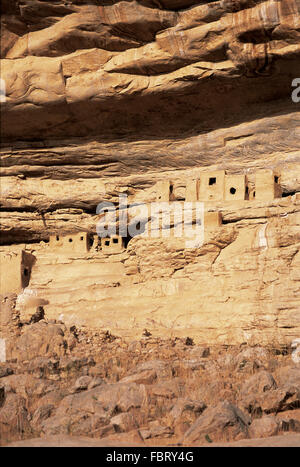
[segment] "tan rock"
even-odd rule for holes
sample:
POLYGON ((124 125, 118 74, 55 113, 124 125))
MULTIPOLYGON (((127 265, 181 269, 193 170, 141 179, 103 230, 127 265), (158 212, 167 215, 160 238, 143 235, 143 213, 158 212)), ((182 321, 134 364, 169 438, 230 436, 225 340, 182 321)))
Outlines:
POLYGON ((192 443, 205 443, 205 439, 208 442, 220 440, 230 440, 246 438, 248 437, 248 429, 249 419, 236 407, 226 401, 220 403, 215 407, 207 408, 203 413, 187 431, 184 435, 182 442, 190 445, 192 443))
MULTIPOLYGON (((74 1, 67 2, 4 2, 1 33, 2 56, 0 77, 5 80, 6 102, 1 103, 3 145, 1 149, 1 242, 6 253, 15 251, 20 244, 37 256, 29 286, 17 299, 23 321, 29 320, 38 305, 44 304, 47 319, 62 319, 67 323, 112 330, 115 334, 137 339, 146 329, 154 336, 191 338, 201 345, 245 343, 288 347, 299 335, 299 192, 300 188, 299 141, 299 111, 291 97, 293 77, 300 76, 299 43, 299 4, 293 0, 253 2, 249 0, 196 4, 195 0, 177 0, 117 2, 101 6, 74 1), (97 222, 96 207, 102 200, 117 203, 119 193, 127 193, 132 203, 150 203, 157 199, 159 183, 172 181, 172 199, 183 203, 187 186, 208 172, 223 173, 225 169, 242 192, 247 177, 249 199, 232 200, 225 181, 226 200, 220 195, 208 202, 205 190, 206 209, 213 217, 222 215, 223 223, 207 235, 202 248, 188 249, 182 243, 167 239, 126 238, 126 251, 115 255, 100 255, 95 251, 49 254, 49 236, 85 232, 94 235, 97 222), (285 197, 274 199, 275 193, 254 197, 257 171, 280 171, 280 186, 285 197)), ((184 371, 204 366, 202 361, 188 357, 184 359, 184 371)), ((32 355, 41 355, 47 348, 37 342, 32 355)), ((143 227, 152 226, 150 216, 144 216, 143 227)), ((66 336, 69 347, 75 348, 76 341, 66 336)), ((58 343, 55 352, 64 353, 58 343)))
POLYGON ((63 329, 58 325, 48 324, 41 321, 37 323, 30 325, 28 329, 15 341, 14 347, 11 351, 11 358, 16 358, 20 360, 29 360, 40 356, 42 357, 56 355, 60 356, 65 354, 66 346, 63 329))
POLYGON ((28 419, 28 413, 25 404, 25 400, 20 396, 16 394, 10 393, 6 395, 4 404, 0 408, 0 413, 1 443, 3 443, 7 440, 11 440, 13 439, 18 440, 23 438, 21 437, 30 435, 32 431, 28 419))

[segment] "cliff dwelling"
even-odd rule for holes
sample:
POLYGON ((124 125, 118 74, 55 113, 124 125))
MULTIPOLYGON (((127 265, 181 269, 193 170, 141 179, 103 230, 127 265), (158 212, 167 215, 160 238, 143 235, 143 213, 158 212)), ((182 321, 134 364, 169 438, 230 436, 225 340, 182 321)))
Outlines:
POLYGON ((224 202, 251 200, 261 200, 268 201, 282 197, 282 189, 280 185, 280 172, 269 169, 257 171, 255 174, 255 185, 250 190, 250 187, 247 175, 243 174, 235 175, 227 174, 225 170, 213 172, 205 172, 201 173, 200 177, 189 182, 186 186, 186 193, 185 197, 186 201, 191 202, 199 201, 206 202, 214 201, 215 202, 226 201, 224 202))
POLYGON ((57 235, 51 235, 49 241, 49 248, 54 250, 58 250, 61 252, 70 253, 74 252, 81 253, 85 253, 89 251, 93 243, 93 236, 85 232, 78 233, 67 235, 55 234, 57 235))
POLYGON ((269 199, 280 198, 282 195, 282 190, 280 184, 280 174, 271 170, 264 170, 256 173, 255 184, 255 200, 263 200, 265 201, 269 199))
POLYGON ((174 183, 171 181, 160 181, 156 183, 157 197, 157 201, 160 202, 165 202, 174 201, 175 199, 174 187, 174 183))
POLYGON ((120 236, 116 235, 112 235, 114 236, 103 238, 101 238, 101 248, 104 254, 105 253, 110 254, 119 253, 123 251, 125 247, 124 244, 124 239, 120 236))
POLYGON ((170 463, 172 449, 178 463, 201 464, 195 454, 199 446, 285 444, 300 440, 300 0, 1 0, 0 125, 0 446, 45 445, 103 445, 116 457, 125 457, 113 448, 119 443, 129 449, 152 449, 153 461, 170 463), (156 448, 168 444, 168 452, 156 448))
POLYGON ((22 250, 16 252, 0 251, 1 272, 0 283, 0 294, 5 295, 11 293, 20 293, 22 289, 26 288, 29 284, 31 275, 31 271, 36 259, 34 255, 26 251, 22 250))
MULTIPOLYGON (((191 180, 186 186, 186 201, 200 201, 213 203, 256 200, 270 201, 281 196, 282 192, 280 184, 281 178, 279 172, 267 169, 255 172, 255 189, 250 189, 247 176, 243 174, 237 175, 227 174, 225 170, 203 172, 198 179, 191 180)), ((59 255, 70 257, 78 255, 84 257, 87 253, 104 255, 110 258, 125 251, 128 243, 128 238, 124 238, 118 235, 104 238, 100 238, 96 235, 85 232, 75 232, 77 233, 63 234, 57 233, 50 236, 48 244, 44 250, 48 254, 59 255)), ((5 273, 1 281, 1 294, 12 292, 18 293, 30 284, 31 271, 35 261, 35 256, 23 250, 17 254, 1 253, 2 263, 5 273)), ((204 240, 208 242, 212 234, 222 227, 222 212, 218 210, 204 212, 204 240)), ((157 182, 157 201, 171 202, 176 200, 174 182, 168 180, 157 182)))

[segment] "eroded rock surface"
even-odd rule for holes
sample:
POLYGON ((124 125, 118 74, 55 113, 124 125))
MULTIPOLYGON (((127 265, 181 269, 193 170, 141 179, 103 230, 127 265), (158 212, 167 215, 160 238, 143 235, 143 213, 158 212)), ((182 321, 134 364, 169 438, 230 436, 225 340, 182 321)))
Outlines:
MULTIPOLYGON (((159 239, 136 236, 130 240, 125 250, 117 254, 106 254, 92 250, 86 253, 79 252, 67 253, 52 250, 48 244, 30 244, 25 247, 36 256, 29 286, 18 296, 17 307, 23 320, 30 321, 36 308, 28 305, 33 300, 37 305, 42 301, 47 319, 62 319, 70 326, 75 324, 105 329, 132 339, 141 335, 144 329, 156 336, 183 336, 187 334, 199 344, 229 343, 273 344, 290 345, 299 336, 300 328, 299 277, 300 206, 297 194, 268 202, 258 201, 226 202, 210 203, 210 209, 222 211, 223 224, 211 234, 200 248, 187 248, 184 239, 172 237, 159 239)), ((91 216, 62 214, 60 222, 53 214, 45 214, 44 219, 49 230, 41 227, 42 235, 50 234, 60 225, 62 229, 86 225, 86 229, 94 230, 98 216, 91 216)), ((37 227, 26 220, 22 224, 30 225, 31 231, 37 227)), ((188 359, 192 363, 198 356, 191 354, 188 359)), ((151 227, 151 220, 147 220, 146 227, 151 227)), ((258 366, 261 358, 258 354, 256 358, 258 366)), ((3 250, 14 248, 6 245, 3 250)))
MULTIPOLYGON (((29 286, 17 297, 1 297, 0 338, 6 339, 7 362, 0 365, 0 443, 42 435, 93 435, 115 444, 131 439, 134 444, 180 440, 198 443, 237 439, 243 436, 262 437, 299 429, 299 369, 289 361, 282 370, 280 356, 267 353, 272 349, 282 354, 300 334, 299 270, 300 224, 300 104, 292 100, 293 80, 300 77, 300 0, 254 0, 199 2, 195 0, 73 1, 3 0, 1 7, 1 74, 5 87, 5 102, 1 102, 1 252, 13 254, 24 249, 36 255, 29 286), (49 236, 83 231, 95 234, 97 205, 103 201, 118 202, 119 194, 127 194, 130 203, 150 203, 157 198, 157 181, 173 180, 175 201, 184 201, 186 186, 206 170, 224 169, 231 174, 247 174, 253 193, 256 171, 267 168, 280 170, 283 198, 254 201, 209 203, 205 209, 222 212, 223 225, 206 239, 201 248, 188 249, 181 240, 132 238, 122 253, 115 255, 52 253, 48 246, 49 236), (215 354, 212 345, 238 345, 249 344, 238 353, 215 354), (38 305, 44 307, 46 318, 29 325, 38 305), (194 375, 193 386, 187 386, 186 375, 194 375)), ((145 218, 144 227, 151 227, 151 217, 145 218)))
POLYGON ((300 76, 299 43, 299 2, 295 0, 197 2, 192 0, 107 2, 104 6, 97 2, 24 1, 4 2, 2 11, 1 74, 6 86, 6 102, 2 103, 1 245, 25 244, 38 256, 30 286, 47 305, 45 315, 95 327, 102 326, 115 331, 150 328, 180 332, 188 327, 201 338, 210 328, 208 341, 249 342, 291 341, 299 336, 299 206, 300 174, 299 105, 292 100, 292 81, 300 76), (233 203, 215 203, 207 208, 222 212, 224 225, 217 235, 198 251, 189 251, 179 244, 133 239, 122 257, 106 261, 115 263, 111 268, 95 257, 52 260, 38 244, 53 234, 80 231, 96 232, 96 206, 103 201, 117 202, 120 193, 127 194, 130 203, 156 201, 156 181, 173 179, 175 199, 184 200, 186 184, 208 168, 224 169, 233 174, 247 173, 252 189, 257 169, 276 168, 281 171, 281 184, 285 198, 263 202, 233 203), (258 245, 260 236, 266 236, 267 249, 258 245))
MULTIPOLYGON (((51 439, 59 435, 63 444, 70 435, 79 445, 81 437, 88 437, 108 445, 132 444, 139 445, 209 445, 214 442, 246 440, 300 432, 299 396, 291 402, 291 384, 299 392, 299 366, 292 363, 290 353, 284 357, 282 349, 243 346, 226 348, 214 346, 203 356, 203 348, 189 342, 187 338, 165 339, 143 337, 133 342, 127 342, 115 335, 113 340, 104 332, 95 333, 84 329, 76 329, 76 344, 71 348, 66 344, 64 356, 58 355, 56 345, 49 346, 47 356, 43 357, 20 353, 5 364, 0 364, 0 445, 24 439, 30 446, 32 438, 51 439), (193 349, 193 355, 199 355, 198 365, 185 365, 193 349), (255 357, 260 354, 260 367, 255 362, 255 357), (248 363, 241 366, 241 358, 248 363), (280 394, 284 403, 275 394, 280 394), (226 360, 228 365, 220 364, 226 360)), ((37 324, 23 324, 20 336, 16 336, 16 345, 25 336, 35 336, 37 324)), ((45 342, 56 324, 44 321, 38 334, 44 333, 45 342)), ((57 323, 65 338, 75 331, 57 323)))

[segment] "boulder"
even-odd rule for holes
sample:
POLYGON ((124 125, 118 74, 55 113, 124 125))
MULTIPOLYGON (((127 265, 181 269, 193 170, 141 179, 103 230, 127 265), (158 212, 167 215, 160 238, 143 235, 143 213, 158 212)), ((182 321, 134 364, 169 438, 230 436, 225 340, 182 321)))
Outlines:
POLYGON ((251 419, 235 406, 227 401, 222 401, 214 407, 210 407, 204 410, 204 411, 187 431, 182 438, 182 444, 202 444, 206 442, 223 440, 226 441, 240 439, 248 437, 248 426, 251 419))
POLYGON ((264 397, 265 393, 268 393, 268 397, 270 391, 277 388, 276 382, 271 373, 264 371, 260 371, 255 374, 249 378, 243 383, 239 393, 239 397, 244 408, 248 410, 251 414, 257 410, 257 401, 264 397))
POLYGON ((0 409, 0 439, 3 443, 6 440, 21 439, 26 436, 27 438, 32 432, 28 417, 28 413, 26 407, 26 402, 24 398, 19 395, 10 392, 6 394, 4 403, 0 409))
POLYGON ((155 370, 146 370, 130 375, 132 376, 127 376, 121 379, 121 382, 128 383, 145 384, 152 384, 157 378, 157 374, 155 370))
POLYGON ((121 413, 111 418, 110 422, 113 426, 114 427, 116 432, 127 432, 134 429, 137 425, 133 415, 130 413, 121 413))
POLYGON ((66 350, 66 342, 64 338, 64 332, 61 325, 49 324, 43 321, 38 322, 25 327, 23 334, 16 340, 12 356, 20 361, 32 360, 37 357, 44 357, 61 356, 65 354, 66 350))
POLYGON ((151 371, 154 378, 154 373, 156 374, 157 378, 165 378, 172 377, 173 373, 172 369, 172 365, 168 362, 160 360, 151 360, 139 364, 135 367, 134 367, 128 372, 128 376, 141 374, 142 372, 147 371, 151 371))
POLYGON ((31 427, 36 431, 40 431, 42 422, 50 417, 54 410, 54 405, 50 404, 45 404, 47 405, 42 405, 38 408, 37 408, 33 414, 31 419, 30 422, 31 427))
POLYGON ((118 383, 114 384, 106 384, 74 394, 66 396, 60 403, 55 413, 42 424, 42 431, 46 434, 69 433, 83 435, 89 433, 90 436, 102 436, 115 433, 114 425, 128 426, 130 417, 126 418, 119 417, 116 423, 112 425, 111 418, 115 416, 116 412, 125 413, 131 410, 140 408, 147 403, 147 394, 144 386, 133 383, 128 384, 124 383, 118 383))
POLYGON ((74 392, 79 392, 88 389, 89 386, 93 379, 91 376, 82 376, 75 381, 74 388, 73 387, 74 392))
POLYGON ((174 433, 174 432, 170 427, 163 425, 160 421, 156 420, 150 422, 148 428, 144 429, 140 429, 140 433, 143 439, 158 438, 170 438, 174 433))
POLYGON ((250 426, 249 431, 249 436, 253 438, 262 438, 270 436, 274 436, 278 434, 280 429, 280 421, 274 416, 264 416, 260 418, 253 420, 250 426))
POLYGON ((270 373, 263 371, 258 373, 246 381, 243 385, 240 392, 241 403, 245 409, 247 409, 249 413, 256 414, 266 413, 267 414, 275 413, 297 408, 300 406, 300 402, 299 369, 296 367, 288 367, 283 369, 279 369, 276 376, 278 383, 277 385, 273 377, 270 373))
POLYGON ((0 364, 0 378, 13 374, 13 371, 11 367, 7 365, 0 364))

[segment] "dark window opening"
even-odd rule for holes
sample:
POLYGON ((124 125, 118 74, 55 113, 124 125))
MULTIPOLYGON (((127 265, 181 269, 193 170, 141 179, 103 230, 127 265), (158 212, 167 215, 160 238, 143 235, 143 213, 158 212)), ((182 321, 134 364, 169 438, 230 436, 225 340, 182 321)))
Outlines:
POLYGON ((130 236, 124 237, 123 238, 123 244, 126 249, 128 245, 128 244, 133 237, 129 235, 130 236))
POLYGON ((92 247, 94 243, 94 239, 91 235, 88 239, 89 248, 90 247, 92 247))
POLYGON ((254 199, 256 194, 254 190, 253 195, 253 197, 254 199))
POLYGON ((72 242, 73 241, 72 238, 69 238, 69 242, 72 242))
POLYGON ((174 193, 173 192, 173 187, 174 189, 173 185, 170 185, 170 194, 174 193))
POLYGON ((106 240, 105 243, 106 246, 109 246, 110 245, 110 241, 108 240, 106 240))
POLYGON ((81 236, 80 239, 82 242, 84 239, 84 237, 81 236))
POLYGON ((277 183, 279 182, 279 177, 278 176, 274 176, 274 180, 276 184, 277 183))
POLYGON ((215 184, 216 184, 216 178, 215 177, 211 177, 210 179, 209 177, 209 186, 211 186, 215 184))
POLYGON ((236 189, 233 187, 230 188, 230 192, 233 196, 236 192, 236 189))
POLYGON ((22 283, 22 288, 24 288, 28 286, 30 281, 30 268, 26 267, 24 267, 21 279, 22 283))
POLYGON ((132 226, 129 226, 128 230, 129 234, 127 237, 123 237, 123 245, 126 249, 127 248, 129 243, 133 238, 142 234, 145 232, 146 226, 148 222, 148 220, 146 221, 140 221, 135 224, 133 230, 132 226))
POLYGON ((58 242, 59 240, 59 236, 57 234, 56 239, 58 242))
POLYGON ((113 243, 116 244, 118 243, 118 238, 113 238, 113 243))
POLYGON ((247 185, 245 191, 248 196, 249 193, 249 189, 247 185))

